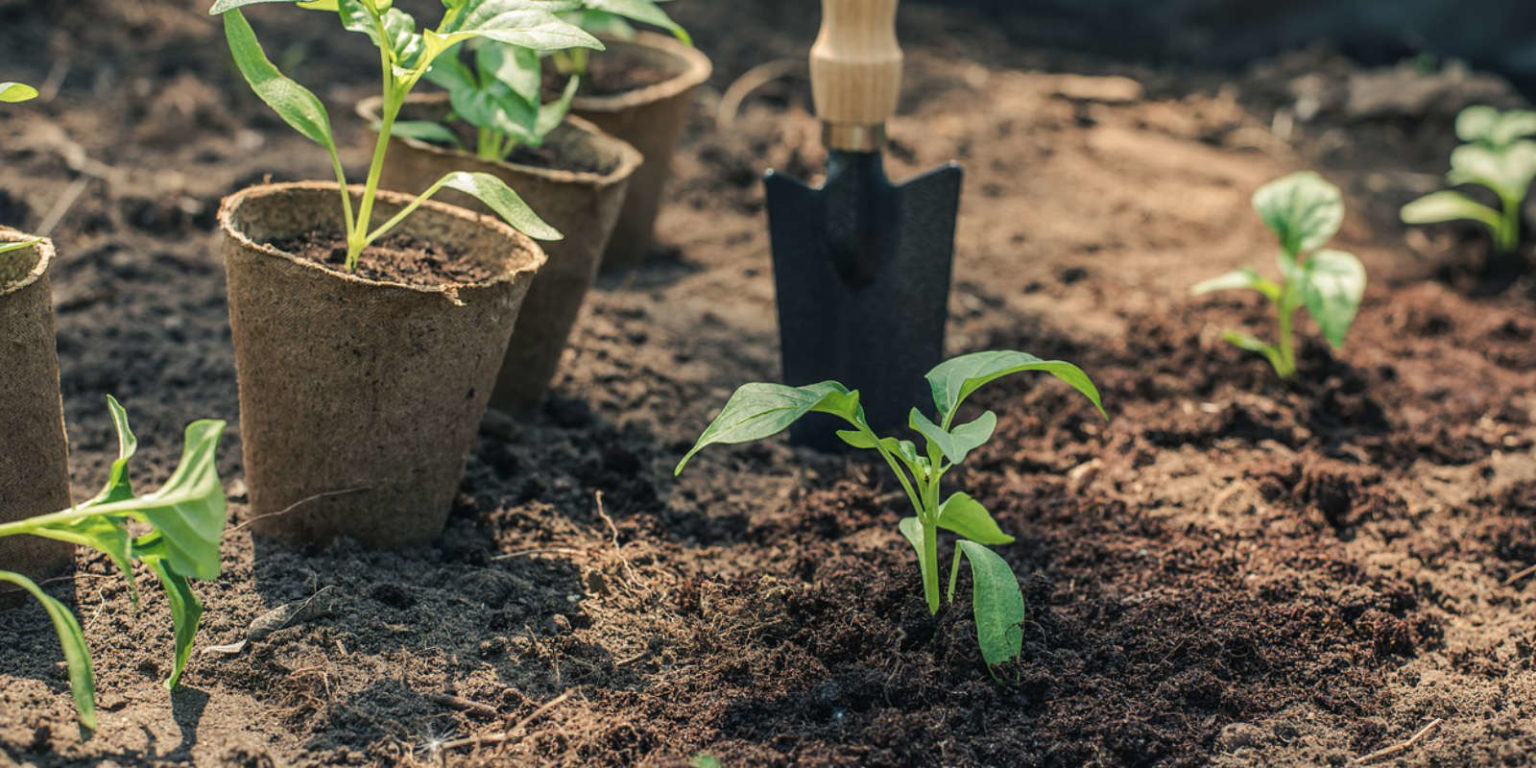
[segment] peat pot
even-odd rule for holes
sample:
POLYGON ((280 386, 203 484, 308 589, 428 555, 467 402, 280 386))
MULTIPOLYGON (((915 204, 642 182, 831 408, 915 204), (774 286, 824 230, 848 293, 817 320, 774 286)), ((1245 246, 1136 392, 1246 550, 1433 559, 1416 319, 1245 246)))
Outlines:
MULTIPOLYGON (((517 153, 508 162, 481 160, 471 153, 395 136, 383 168, 382 187, 400 190, 423 190, 450 171, 473 171, 493 174, 508 184, 546 221, 565 235, 564 240, 543 244, 550 260, 538 273, 530 287, 492 395, 491 406, 514 414, 531 409, 542 399, 557 370, 585 298, 594 281, 632 178, 642 159, 634 147, 605 134, 588 122, 572 116, 547 136, 543 146, 535 152, 517 153)), ((441 122, 450 110, 446 94, 411 96, 402 113, 405 119, 441 122)), ((468 195, 446 189, 435 198, 487 214, 489 209, 468 195)), ((359 114, 371 123, 378 123, 380 99, 374 98, 359 104, 359 114)))
POLYGON ((637 148, 645 160, 635 175, 603 262, 603 271, 622 271, 639 265, 650 251, 654 227, 675 151, 685 128, 694 90, 709 78, 713 66, 703 53, 672 38, 654 33, 641 33, 633 40, 604 40, 607 51, 593 55, 593 73, 573 102, 573 111, 607 133, 637 148), (635 71, 640 68, 666 74, 666 79, 646 87, 609 93, 593 93, 592 87, 602 88, 604 71, 635 71), (606 68, 598 60, 613 62, 606 68))
MULTIPOLYGON (((32 246, 0 254, 0 522, 12 522, 69 508, 71 504, 67 445, 64 428, 50 286, 47 274, 55 256, 52 242, 43 238, 32 246)), ((0 569, 19 572, 40 579, 62 570, 72 560, 72 547, 65 543, 29 536, 0 538, 0 569)), ((13 243, 31 238, 13 230, 0 228, 0 242, 13 243)))
MULTIPOLYGON (((525 294, 545 256, 537 245, 499 220, 431 200, 391 232, 465 255, 495 275, 480 282, 417 287, 348 275, 280 250, 270 244, 316 231, 339 236, 344 231, 337 184, 312 182, 255 186, 224 199, 219 215, 239 384, 241 433, 253 531, 292 543, 312 544, 347 535, 369 546, 395 548, 434 538, 443 528, 525 294)), ((409 203, 410 196, 380 191, 373 220, 383 222, 409 203)))

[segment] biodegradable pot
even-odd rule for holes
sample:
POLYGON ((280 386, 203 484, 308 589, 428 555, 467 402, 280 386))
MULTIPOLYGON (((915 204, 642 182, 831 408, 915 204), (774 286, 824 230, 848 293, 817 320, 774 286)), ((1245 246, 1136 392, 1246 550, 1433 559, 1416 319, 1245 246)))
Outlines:
MULTIPOLYGON (((481 283, 419 287, 375 281, 337 272, 274 248, 270 243, 312 231, 343 232, 337 186, 333 182, 259 185, 225 198, 219 214, 239 383, 244 464, 254 531, 292 543, 322 543, 345 534, 369 546, 395 548, 431 539, 441 532, 531 278, 547 258, 535 243, 498 220, 438 202, 427 202, 394 232, 450 247, 491 267, 496 276, 481 283)), ((412 198, 381 190, 374 211, 378 223, 400 211, 412 198)))
MULTIPOLYGON (((71 506, 67 443, 65 435, 50 286, 47 273, 56 255, 51 241, 44 239, 29 247, 0 255, 0 522, 12 522, 65 509, 71 506)), ((65 543, 29 536, 0 538, 0 569, 19 572, 34 578, 48 577, 67 566, 72 561, 72 547, 65 543)), ((17 242, 30 238, 13 230, 0 228, 0 242, 17 242)))
POLYGON ((711 76, 712 64, 703 53, 672 38, 654 33, 640 33, 633 41, 605 40, 608 50, 593 56, 616 57, 665 72, 672 76, 655 85, 618 94, 598 96, 578 94, 573 103, 574 113, 639 150, 645 160, 631 183, 629 193, 603 262, 603 271, 622 271, 640 264, 650 251, 654 227, 676 148, 685 128, 694 90, 711 76))
MULTIPOLYGON (((448 149, 413 139, 395 137, 383 168, 382 185, 388 189, 423 190, 450 171, 476 171, 496 175, 517 191, 542 218, 564 234, 564 240, 542 244, 549 257, 529 289, 491 399, 492 407, 512 413, 524 412, 541 402, 556 372, 586 296, 596 276, 633 175, 643 160, 639 153, 627 144, 607 135, 585 120, 571 117, 547 137, 544 147, 560 166, 579 170, 567 170, 516 163, 482 160, 469 153, 448 149)), ((404 110, 407 119, 440 122, 450 110, 446 94, 411 96, 404 110)), ((468 195, 445 189, 440 199, 489 215, 489 209, 468 195)), ((376 97, 359 104, 359 115, 376 124, 381 101, 376 97)))

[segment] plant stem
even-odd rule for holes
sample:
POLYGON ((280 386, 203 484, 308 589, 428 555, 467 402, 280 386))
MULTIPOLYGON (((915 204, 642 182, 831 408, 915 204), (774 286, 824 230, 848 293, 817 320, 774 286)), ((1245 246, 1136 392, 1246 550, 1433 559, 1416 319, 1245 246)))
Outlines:
POLYGON ((1279 329, 1277 347, 1278 355, 1274 362, 1277 373, 1282 379, 1288 379, 1295 375, 1297 370, 1294 345, 1293 323, 1295 308, 1291 306, 1289 294, 1291 287, 1287 284, 1277 305, 1277 314, 1279 329))
POLYGON ((931 614, 936 614, 940 607, 940 595, 938 571, 937 538, 937 526, 933 514, 920 516, 923 533, 923 559, 926 567, 922 568, 925 595, 931 614))
POLYGON ((946 602, 953 604, 954 600, 954 596, 958 579, 958 571, 961 555, 961 549, 956 545, 954 552, 946 602))
MULTIPOLYGON (((348 251, 345 268, 348 272, 354 270, 363 250, 368 246, 367 234, 379 181, 393 128, 404 101, 404 90, 398 87, 394 77, 391 57, 387 42, 379 45, 384 96, 382 120, 356 222, 348 234, 348 251)), ((388 41, 389 37, 380 16, 370 8, 379 41, 388 41)))
POLYGON ((1503 201, 1503 206, 1501 222, 1496 237, 1496 246, 1502 253, 1512 253, 1518 250, 1520 236, 1521 200, 1506 197, 1503 201))

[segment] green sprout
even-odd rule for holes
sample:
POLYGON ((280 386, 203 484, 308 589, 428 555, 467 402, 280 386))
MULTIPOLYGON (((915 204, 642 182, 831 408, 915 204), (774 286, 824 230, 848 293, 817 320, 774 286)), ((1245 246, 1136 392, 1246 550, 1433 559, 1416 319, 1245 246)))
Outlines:
MULTIPOLYGON (((166 483, 151 495, 135 496, 127 467, 138 445, 122 405, 109 396, 108 403, 119 440, 119 456, 112 464, 106 486, 90 501, 54 513, 0 525, 0 536, 32 535, 96 549, 110 558, 127 580, 135 607, 139 598, 132 563, 141 561, 158 579, 166 593, 174 624, 174 669, 164 684, 167 689, 176 688, 189 660, 203 609, 188 579, 213 580, 221 574, 219 546, 226 523, 226 502, 216 465, 216 451, 226 423, 219 421, 199 421, 187 426, 182 460, 166 483), (148 531, 134 537, 129 525, 148 526, 148 531)), ((97 725, 94 702, 95 682, 89 649, 79 622, 61 602, 44 592, 35 582, 19 573, 0 570, 0 580, 20 587, 40 602, 55 626, 67 663, 75 706, 81 723, 93 731, 97 725)))
POLYGON ((916 550, 929 613, 936 614, 941 607, 938 532, 940 528, 957 535, 946 599, 953 603, 962 554, 970 564, 973 586, 973 609, 981 654, 990 669, 1020 655, 1025 605, 1019 583, 1005 560, 987 547, 1012 543, 1015 539, 1003 532, 983 505, 962 491, 942 498, 942 478, 992 437, 998 418, 991 410, 964 424, 954 423, 962 403, 983 385, 1012 374, 1033 371, 1049 373, 1082 393, 1104 414, 1099 392, 1087 375, 1075 365, 1061 361, 1046 361, 1020 351, 989 351, 962 356, 940 364, 926 375, 936 411, 933 419, 913 407, 908 425, 926 441, 922 454, 912 441, 877 436, 867 423, 858 393, 832 381, 799 387, 753 382, 740 387, 674 470, 677 475, 696 454, 711 444, 738 444, 767 438, 784 430, 809 412, 824 413, 839 417, 855 428, 836 432, 845 443, 857 449, 876 451, 896 475, 916 515, 900 520, 899 529, 916 550))
MULTIPOLYGON (((538 53, 528 48, 481 42, 473 47, 472 67, 454 56, 441 57, 428 72, 427 78, 447 91, 452 111, 445 119, 446 124, 461 120, 474 127, 476 132, 476 157, 488 161, 504 161, 520 146, 540 147, 549 133, 559 126, 568 114, 580 81, 577 77, 570 78, 560 97, 548 103, 542 102, 542 75, 538 53)), ((396 134, 463 149, 457 133, 449 125, 427 121, 396 122, 396 134)))
POLYGON ((1323 248, 1340 229, 1345 212, 1341 191, 1313 172, 1302 172, 1286 176, 1259 189, 1252 203, 1266 226, 1278 236, 1280 247, 1278 262, 1282 280, 1278 283, 1265 278, 1251 268, 1243 268, 1195 285, 1192 291, 1197 295, 1223 290, 1250 289, 1262 294, 1275 308, 1279 329, 1278 343, 1272 345, 1246 333, 1227 331, 1223 338, 1236 347, 1265 356, 1281 378, 1290 378, 1298 372, 1294 340, 1294 315, 1304 307, 1318 324, 1331 347, 1341 349, 1362 300, 1366 283, 1366 272, 1358 258, 1347 252, 1323 248))
POLYGON ((1478 105, 1466 108, 1457 116, 1456 135, 1465 143, 1453 151, 1447 179, 1450 184, 1481 186, 1491 191, 1501 201, 1498 211, 1454 190, 1436 192, 1409 203, 1401 209, 1401 219, 1405 224, 1420 225, 1462 220, 1482 223, 1491 231, 1496 249, 1502 253, 1514 253, 1520 244, 1522 205, 1536 173, 1536 143, 1527 138, 1536 134, 1536 112, 1523 110, 1501 112, 1491 107, 1478 105))
MULTIPOLYGON (((17 103, 32 100, 39 95, 36 89, 28 85, 15 82, 0 82, 0 103, 17 103)), ((39 237, 12 242, 0 243, 0 255, 26 248, 39 241, 39 237)))
MULTIPOLYGON (((594 35, 627 41, 635 39, 637 32, 630 22, 638 22, 662 28, 687 45, 692 45, 692 39, 688 32, 674 21, 658 4, 669 0, 582 0, 580 9, 566 12, 562 17, 594 35)), ((572 76, 585 76, 590 62, 590 50, 572 49, 553 53, 552 59, 559 73, 572 76)))
POLYGON ((446 10, 437 28, 418 32, 416 19, 387 0, 217 0, 210 13, 223 15, 226 35, 235 63, 258 96, 278 113, 288 125, 328 150, 340 187, 347 242, 346 270, 353 271, 362 252, 443 188, 454 189, 479 199, 517 230, 541 240, 559 240, 562 235, 539 218, 515 192, 498 178, 486 173, 452 172, 440 179, 387 222, 370 231, 374 203, 391 135, 406 98, 438 59, 468 40, 482 39, 542 52, 579 48, 602 49, 601 41, 555 14, 581 7, 579 0, 442 0, 446 10), (240 7, 271 2, 295 3, 302 9, 336 13, 345 29, 366 34, 379 50, 383 95, 379 134, 358 208, 355 213, 327 110, 312 92, 282 74, 266 56, 240 7))

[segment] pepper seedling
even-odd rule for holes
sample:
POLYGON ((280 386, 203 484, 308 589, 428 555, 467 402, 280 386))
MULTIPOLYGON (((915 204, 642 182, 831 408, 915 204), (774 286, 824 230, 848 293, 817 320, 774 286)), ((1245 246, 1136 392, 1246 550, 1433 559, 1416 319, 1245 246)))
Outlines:
POLYGON ((990 410, 963 424, 954 424, 962 403, 984 385, 1012 374, 1034 371, 1052 374, 1086 396, 1107 420, 1097 388, 1080 368, 1064 361, 1047 361, 1019 351, 987 351, 954 358, 932 369, 926 376, 936 412, 932 419, 914 406, 909 415, 909 426, 926 441, 921 454, 912 441, 877 436, 867 423, 858 392, 832 381, 798 387, 767 383, 750 383, 740 387, 674 470, 679 475, 690 460, 708 445, 744 443, 767 438, 784 430, 808 413, 824 413, 839 417, 855 428, 836 432, 851 447, 878 452, 896 476, 916 514, 901 520, 898 528, 916 550, 926 602, 932 615, 941 608, 938 533, 940 528, 957 535, 946 599, 953 603, 962 555, 971 564, 973 610, 981 653, 990 670, 1020 655, 1025 604, 1018 581, 1005 560, 987 547, 1012 543, 1014 538, 1004 533, 982 504, 961 491, 942 499, 942 478, 992 437, 998 417, 990 410))
POLYGON ((573 48, 603 49, 601 41, 556 14, 581 8, 580 0, 443 0, 445 12, 437 28, 418 32, 416 19, 387 0, 218 0, 209 12, 223 17, 226 35, 235 63, 258 96, 293 129, 327 149, 340 187, 347 242, 346 270, 353 271, 362 252, 443 188, 454 189, 479 199, 509 224, 527 235, 544 240, 561 240, 561 234, 539 218, 519 196, 499 178, 487 173, 451 172, 424 191, 396 215, 375 229, 369 230, 380 177, 393 130, 405 100, 438 59, 468 40, 484 39, 546 53, 573 48), (345 29, 366 34, 379 50, 383 85, 382 111, 379 134, 360 201, 355 213, 328 114, 322 102, 310 91, 282 74, 265 54, 240 7, 269 2, 286 2, 307 10, 336 13, 345 29))
POLYGON ((1536 142, 1528 138, 1536 135, 1536 112, 1523 110, 1499 111, 1491 107, 1479 105, 1466 108, 1457 116, 1456 134, 1464 143, 1452 152, 1447 180, 1454 186, 1467 185, 1481 186, 1493 192, 1500 202, 1500 209, 1487 206, 1458 191, 1446 190, 1427 195, 1404 206, 1399 213, 1404 224, 1419 225, 1464 220, 1482 223, 1492 232, 1495 247, 1503 254, 1517 251, 1521 235, 1521 214, 1525 198, 1536 175, 1536 142))
MULTIPOLYGON (((35 98, 39 95, 36 89, 28 85, 16 82, 0 82, 0 103, 16 103, 28 101, 35 98)), ((39 238, 31 238, 14 242, 0 243, 0 255, 23 249, 37 242, 39 238)))
POLYGON ((1245 267, 1193 286, 1192 292, 1197 295, 1223 290, 1250 289, 1262 294, 1276 309, 1279 339, 1272 345, 1244 332, 1226 331, 1223 339, 1242 349, 1265 356, 1281 378, 1291 378, 1297 371, 1294 337, 1294 315, 1304 307, 1320 327, 1326 340, 1335 350, 1342 347, 1363 298, 1367 275, 1359 259, 1348 252, 1322 248, 1339 232, 1344 216, 1343 199, 1339 189, 1311 171, 1288 175, 1259 189, 1252 202, 1263 222, 1278 237, 1280 248, 1278 260, 1282 280, 1278 284, 1245 267))
MULTIPOLYGON (((691 35, 672 19, 658 4, 669 0, 583 0, 581 9, 567 12, 564 17, 594 35, 629 41, 636 38, 637 32, 630 22, 637 22, 663 28, 686 45, 692 45, 691 35)), ((552 59, 559 73, 574 76, 585 76, 590 60, 590 50, 572 49, 552 54, 552 59)))
POLYGON ((395 123, 396 134, 463 149, 458 133, 448 124, 461 119, 476 129, 476 157, 489 161, 504 161, 520 146, 540 147, 549 133, 559 126, 568 114, 580 82, 578 77, 570 77, 560 97, 547 103, 542 102, 542 80, 539 54, 528 48, 483 42, 473 46, 472 66, 451 55, 440 58, 427 73, 427 79, 447 91, 452 111, 443 123, 424 121, 404 121, 395 123))
MULTIPOLYGON (((0 536, 31 535, 93 548, 110 558, 127 580, 135 607, 139 598, 132 565, 137 561, 147 566, 165 590, 174 625, 174 658, 172 672, 164 684, 167 689, 176 688, 189 660, 203 609, 188 580, 213 580, 221 574, 219 548, 226 522, 226 501, 216 465, 217 447, 226 425, 223 421, 202 420, 187 426, 182 458, 171 476, 156 493, 136 497, 130 480, 128 465, 138 446, 123 406, 109 396, 108 403, 118 436, 119 454, 111 467, 106 485, 95 498, 67 510, 0 525, 0 536), (148 526, 148 531, 134 537, 129 525, 148 526)), ((20 587, 41 603, 52 621, 62 645, 79 721, 87 728, 95 730, 95 679, 89 651, 81 626, 69 609, 22 574, 0 570, 0 580, 20 587)))

